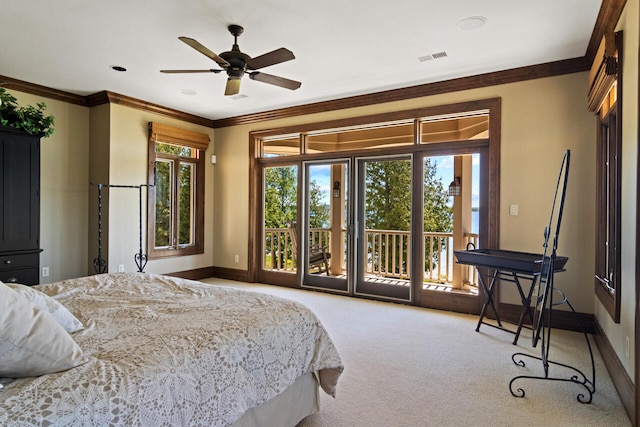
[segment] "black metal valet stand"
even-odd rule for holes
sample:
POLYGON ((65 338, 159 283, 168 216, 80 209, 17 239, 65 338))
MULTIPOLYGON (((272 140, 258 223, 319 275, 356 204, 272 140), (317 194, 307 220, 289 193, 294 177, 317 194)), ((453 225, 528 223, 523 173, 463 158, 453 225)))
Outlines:
POLYGON ((106 270, 107 265, 105 260, 102 256, 102 248, 101 244, 102 238, 102 196, 101 192, 103 187, 112 188, 137 188, 139 191, 139 251, 134 256, 134 260, 138 268, 138 272, 143 272, 148 260, 147 254, 143 253, 143 233, 142 229, 143 225, 142 218, 142 191, 143 187, 153 187, 153 185, 143 184, 135 186, 133 185, 116 185, 97 183, 92 183, 90 184, 98 187, 98 256, 94 259, 93 264, 95 270, 97 274, 103 274, 106 270))
POLYGON ((578 393, 577 400, 581 403, 591 403, 595 388, 595 367, 592 349, 588 336, 575 310, 566 297, 560 290, 554 288, 554 273, 559 234, 569 170, 570 156, 570 151, 567 149, 561 166, 549 223, 544 233, 544 250, 541 275, 539 283, 533 322, 532 344, 536 348, 537 342, 541 341, 541 356, 539 357, 517 352, 512 355, 513 362, 518 366, 525 367, 525 359, 529 358, 541 361, 544 369, 544 376, 523 375, 514 377, 509 384, 509 388, 512 395, 521 398, 525 396, 524 388, 518 387, 514 392, 514 383, 521 379, 533 379, 576 383, 585 389, 585 393, 578 393), (553 307, 564 303, 568 305, 578 322, 586 341, 590 356, 592 374, 590 379, 580 370, 571 366, 549 360, 549 355, 551 332, 551 322, 553 307), (567 377, 551 377, 549 371, 550 366, 556 366, 568 371, 567 377), (550 255, 548 255, 550 234, 555 220, 555 230, 550 255), (554 303, 553 296, 555 292, 562 297, 554 303), (555 205, 559 202, 559 206, 555 205))

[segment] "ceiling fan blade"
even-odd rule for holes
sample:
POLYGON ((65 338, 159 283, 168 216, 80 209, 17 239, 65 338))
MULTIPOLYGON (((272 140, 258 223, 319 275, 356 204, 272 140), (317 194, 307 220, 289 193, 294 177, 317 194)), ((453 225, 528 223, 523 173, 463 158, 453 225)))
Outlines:
POLYGON ((276 50, 272 51, 251 59, 247 62, 248 68, 252 70, 256 70, 261 68, 295 59, 294 53, 285 48, 281 48, 276 50))
POLYGON ((227 96, 239 94, 240 88, 241 79, 237 78, 228 78, 226 86, 224 95, 227 96))
POLYGON ((191 38, 182 36, 178 38, 183 42, 206 56, 218 63, 221 67, 225 68, 231 65, 225 60, 204 46, 196 40, 191 38))
POLYGON ((281 77, 260 72, 254 72, 249 75, 251 79, 270 84, 278 86, 292 90, 296 90, 301 86, 301 82, 296 81, 281 77))
POLYGON ((214 69, 209 69, 205 70, 160 70, 160 72, 165 73, 210 73, 208 72, 219 73, 223 71, 224 70, 214 69))

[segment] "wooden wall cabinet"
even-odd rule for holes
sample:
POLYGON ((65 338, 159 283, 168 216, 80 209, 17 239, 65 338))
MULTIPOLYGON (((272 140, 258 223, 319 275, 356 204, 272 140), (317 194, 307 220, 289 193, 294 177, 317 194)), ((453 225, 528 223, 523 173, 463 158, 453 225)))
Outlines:
POLYGON ((30 285, 39 284, 40 224, 40 138, 12 128, 0 126, 0 281, 8 283, 13 282, 30 285))

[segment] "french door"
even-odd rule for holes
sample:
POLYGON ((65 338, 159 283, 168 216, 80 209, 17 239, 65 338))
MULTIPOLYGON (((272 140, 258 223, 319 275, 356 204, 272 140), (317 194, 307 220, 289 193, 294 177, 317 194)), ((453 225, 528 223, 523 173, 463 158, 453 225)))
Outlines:
POLYGON ((411 245, 412 156, 355 158, 316 162, 305 162, 304 167, 304 221, 299 231, 301 246, 299 267, 302 272, 302 286, 364 296, 411 302, 411 245), (358 179, 354 181, 349 178, 356 175, 358 179))
POLYGON ((412 155, 362 158, 357 159, 358 178, 357 182, 356 249, 356 264, 354 294, 411 302, 411 274, 412 254, 411 249, 412 235, 411 231, 412 195, 412 155))
POLYGON ((467 248, 469 243, 481 248, 479 237, 487 233, 480 219, 487 218, 488 193, 479 179, 487 173, 486 150, 481 149, 458 152, 418 152, 310 160, 263 168, 264 189, 263 268, 260 280, 266 283, 307 288, 446 309, 461 307, 467 312, 475 312, 480 301, 476 272, 455 263, 454 250, 467 248))
POLYGON ((302 238, 301 263, 298 264, 302 271, 302 286, 346 293, 350 292, 351 274, 350 269, 352 253, 352 242, 351 223, 352 201, 350 183, 352 162, 349 158, 329 161, 315 162, 306 162, 304 166, 304 222, 300 231, 302 238))

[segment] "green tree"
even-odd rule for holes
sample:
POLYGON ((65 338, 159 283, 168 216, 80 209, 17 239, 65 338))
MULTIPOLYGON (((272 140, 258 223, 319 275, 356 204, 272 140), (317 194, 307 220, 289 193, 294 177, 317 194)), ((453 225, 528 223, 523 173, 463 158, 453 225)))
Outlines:
POLYGON ((448 191, 443 182, 436 177, 437 167, 430 159, 426 159, 424 166, 424 232, 451 232, 453 229, 453 209, 449 205, 449 198, 448 191))
POLYGON ((171 215, 170 195, 171 181, 171 177, 170 173, 171 163, 160 161, 156 161, 156 193, 155 222, 156 226, 155 233, 155 246, 159 247, 170 246, 171 215))
MULTIPOLYGON (((278 229, 286 229, 297 220, 297 166, 290 166, 288 167, 275 167, 265 168, 265 199, 264 206, 265 228, 278 229)), ((266 246, 270 252, 271 262, 271 266, 282 265, 286 265, 288 259, 292 259, 291 247, 282 239, 272 240, 271 234, 267 234, 266 246)))
MULTIPOLYGON (((412 193, 411 178, 412 174, 411 160, 399 160, 375 161, 366 163, 365 184, 366 228, 380 230, 409 231, 411 224, 411 201, 412 193)), ((428 232, 450 232, 452 228, 453 214, 452 209, 448 204, 448 195, 443 183, 436 176, 437 168, 431 159, 426 159, 424 166, 423 184, 424 190, 424 218, 423 231, 428 232)), ((370 251, 375 255, 372 261, 377 267, 390 265, 386 261, 386 256, 393 253, 390 247, 393 243, 384 239, 374 242, 370 242, 370 251)), ((396 269, 406 268, 406 259, 408 239, 400 242, 396 241, 396 269)), ((447 244, 435 240, 431 249, 437 259, 441 249, 447 244)))
POLYGON ((322 189, 314 179, 309 184, 309 228, 328 228, 330 225, 330 217, 329 206, 323 202, 326 196, 322 189))
MULTIPOLYGON (((426 232, 451 232, 453 229, 453 209, 448 205, 449 200, 448 189, 441 180, 437 179, 436 174, 437 168, 431 159, 426 159, 424 167, 424 221, 423 230, 426 232)), ((434 262, 430 265, 425 264, 425 269, 428 271, 437 267, 440 256, 442 250, 446 249, 447 244, 445 240, 437 238, 429 240, 431 246, 424 248, 425 252, 433 253, 434 262)), ((425 241, 425 245, 429 244, 425 241)))
POLYGON ((265 228, 286 228, 297 219, 297 167, 293 166, 287 167, 274 167, 265 169, 265 228))
MULTIPOLYGON (((411 222, 411 160, 390 160, 384 161, 368 162, 366 166, 366 228, 388 230, 409 231, 411 222)), ((453 210, 448 204, 448 194, 443 182, 436 177, 437 168, 431 159, 426 159, 424 167, 424 232, 452 232, 453 218, 453 210)))
MULTIPOLYGON (((265 229, 284 229, 289 227, 297 221, 297 166, 275 167, 265 169, 265 229)), ((314 179, 309 184, 309 228, 325 228, 329 226, 329 207, 323 202, 325 195, 322 189, 314 179)), ((280 262, 284 263, 291 253, 285 253, 285 241, 280 241, 279 247, 277 242, 271 242, 268 234, 266 243, 268 248, 272 248, 271 257, 280 256, 280 262)), ((272 263, 278 261, 272 258, 272 263)))
POLYGON ((179 244, 193 244, 193 234, 192 229, 193 217, 191 200, 195 196, 194 191, 194 187, 192 179, 192 174, 195 167, 192 163, 181 163, 180 167, 179 182, 179 244))
POLYGON ((411 160, 389 160, 367 162, 365 179, 366 189, 365 199, 366 203, 366 229, 405 231, 410 231, 411 207, 411 160))
MULTIPOLYGON (((297 220, 297 169, 294 165, 289 167, 275 167, 265 169, 265 228, 285 228, 297 220)), ((325 195, 321 188, 316 181, 312 180, 309 186, 309 206, 310 228, 321 228, 329 226, 329 207, 323 202, 325 195)))

